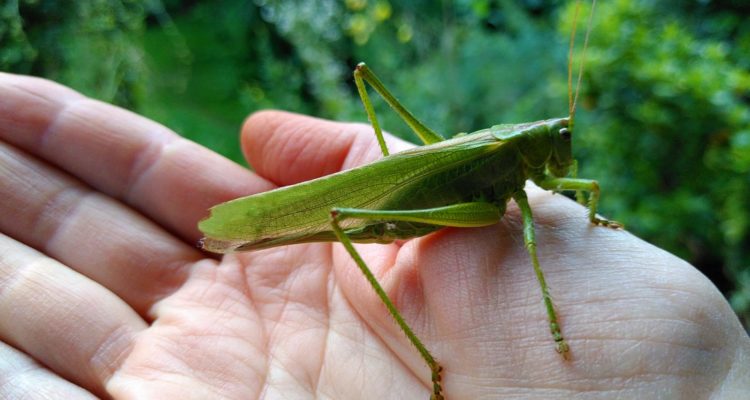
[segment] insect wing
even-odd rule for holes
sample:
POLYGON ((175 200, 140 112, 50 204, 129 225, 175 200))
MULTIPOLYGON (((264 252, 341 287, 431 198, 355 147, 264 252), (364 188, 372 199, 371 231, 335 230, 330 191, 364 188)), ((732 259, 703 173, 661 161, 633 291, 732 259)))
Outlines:
MULTIPOLYGON (((332 207, 379 209, 395 194, 412 189, 425 178, 449 168, 453 168, 487 154, 503 143, 486 131, 480 131, 473 134, 427 146, 419 147, 395 154, 368 165, 294 185, 234 200, 214 206, 210 211, 210 216, 199 223, 199 228, 205 235, 201 245, 208 251, 224 253, 240 250, 249 250, 288 244, 314 241, 335 240, 330 228, 329 218, 332 207)), ((360 226, 365 222, 358 220, 348 220, 342 224, 344 229, 360 226)))

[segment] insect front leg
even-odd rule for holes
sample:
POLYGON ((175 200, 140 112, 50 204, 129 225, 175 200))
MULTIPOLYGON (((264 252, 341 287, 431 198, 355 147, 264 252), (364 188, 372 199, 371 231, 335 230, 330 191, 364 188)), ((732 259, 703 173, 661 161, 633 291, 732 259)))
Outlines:
POLYGON ((409 340, 416 348, 431 370, 432 389, 431 400, 444 400, 442 393, 441 376, 442 368, 405 321, 357 251, 339 223, 348 218, 354 218, 366 220, 389 222, 405 221, 431 224, 440 226, 473 227, 486 226, 499 222, 501 215, 500 210, 492 204, 483 202, 470 202, 428 209, 410 210, 375 210, 344 208, 334 208, 331 212, 331 225, 336 236, 349 253, 390 313, 409 340))
POLYGON ((618 222, 597 217, 596 213, 600 194, 600 188, 597 181, 588 179, 572 178, 561 177, 563 178, 549 177, 537 183, 543 188, 547 190, 559 191, 566 190, 572 190, 578 192, 584 191, 589 192, 588 209, 589 207, 589 219, 593 224, 615 228, 622 228, 622 224, 618 222))
MULTIPOLYGON (((586 200, 582 190, 576 190, 575 193, 576 200, 579 204, 584 205, 586 205, 586 200)), ((572 178, 577 178, 578 176, 578 162, 574 158, 572 166, 571 164, 571 170, 570 174, 572 178)))
POLYGON ((535 232, 532 213, 525 191, 521 190, 512 196, 520 208, 522 214, 524 238, 524 243, 531 258, 533 267, 537 278, 541 288, 543 299, 546 309, 550 326, 550 330, 556 345, 557 352, 561 354, 565 359, 570 348, 562 335, 555 310, 544 275, 539 263, 536 248, 535 232))

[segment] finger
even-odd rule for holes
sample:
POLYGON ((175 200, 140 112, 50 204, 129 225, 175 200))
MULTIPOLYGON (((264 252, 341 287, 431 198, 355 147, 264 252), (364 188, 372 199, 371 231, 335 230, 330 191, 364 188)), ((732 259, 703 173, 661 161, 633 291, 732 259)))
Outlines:
POLYGON ((64 265, 4 235, 0 235, 0 340, 28 354, 48 367, 62 377, 98 395, 104 394, 104 384, 118 367, 125 355, 129 353, 136 335, 147 327, 144 321, 118 297, 98 284, 68 268, 64 265))
POLYGON ((0 384, 0 398, 7 399, 49 399, 53 398, 68 399, 97 399, 93 394, 59 377, 21 352, 5 344, 0 341, 0 376, 2 376, 2 384, 0 384))
POLYGON ((177 135, 159 124, 119 108, 86 98, 72 90, 42 79, 0 73, 0 138, 62 169, 98 190, 127 203, 182 237, 194 242, 200 236, 195 223, 207 214, 206 210, 213 205, 239 196, 270 189, 269 183, 228 160, 177 135))
MULTIPOLYGON (((250 116, 245 122, 242 132, 242 146, 245 156, 258 174, 279 185, 288 185, 316 178, 360 165, 382 157, 376 138, 371 127, 365 124, 337 122, 281 111, 261 111, 250 116)), ((409 143, 388 135, 386 139, 391 154, 412 146, 409 143)))
POLYGON ((202 258, 202 254, 191 244, 179 240, 152 222, 120 203, 96 192, 64 173, 18 150, 0 143, 0 204, 0 214, 13 217, 0 219, 0 230, 18 240, 40 250, 108 288, 126 301, 140 313, 144 315, 153 303, 182 284, 192 262, 202 258))

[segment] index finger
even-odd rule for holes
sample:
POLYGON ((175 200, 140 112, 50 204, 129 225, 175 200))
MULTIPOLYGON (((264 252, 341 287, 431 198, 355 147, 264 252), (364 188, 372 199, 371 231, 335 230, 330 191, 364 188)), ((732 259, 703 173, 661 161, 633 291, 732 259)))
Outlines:
POLYGON ((234 198, 270 189, 273 185, 250 171, 215 153, 183 138, 161 125, 123 109, 90 99, 70 89, 43 79, 0 73, 0 139, 42 159, 71 174, 94 188, 131 206, 185 240, 194 241, 200 236, 195 223, 204 216, 210 206, 234 198))

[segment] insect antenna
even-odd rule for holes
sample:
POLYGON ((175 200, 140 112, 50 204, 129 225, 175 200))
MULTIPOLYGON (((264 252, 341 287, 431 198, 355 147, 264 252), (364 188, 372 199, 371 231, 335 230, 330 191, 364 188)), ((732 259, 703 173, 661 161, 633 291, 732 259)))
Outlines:
POLYGON ((569 111, 569 128, 572 132, 573 127, 577 101, 579 96, 585 62, 585 58, 591 30, 596 0, 592 0, 592 2, 587 24, 587 29, 585 34, 583 47, 578 71, 578 75, 575 90, 575 96, 573 93, 572 77, 573 59, 574 44, 577 25, 581 2, 578 0, 576 4, 573 27, 571 33, 568 57, 568 89, 569 111))

